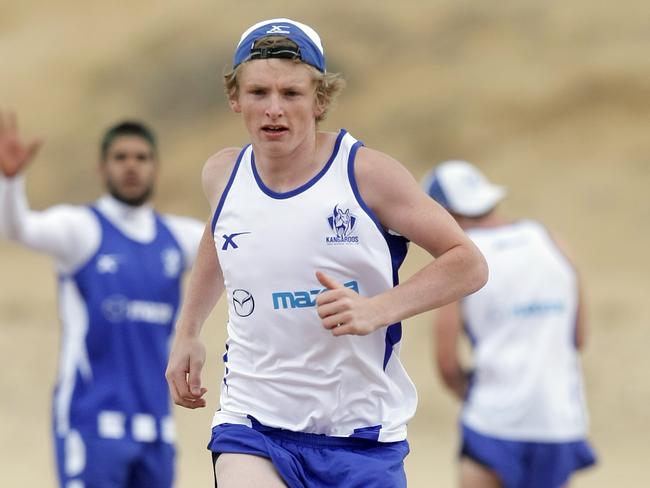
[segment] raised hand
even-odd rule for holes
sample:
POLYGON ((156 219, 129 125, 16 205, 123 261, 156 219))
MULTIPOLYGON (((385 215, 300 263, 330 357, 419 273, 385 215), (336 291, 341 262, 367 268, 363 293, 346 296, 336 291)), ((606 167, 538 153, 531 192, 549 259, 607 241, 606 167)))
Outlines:
POLYGON ((378 311, 372 304, 372 299, 361 296, 353 290, 346 287, 332 278, 319 271, 316 275, 317 279, 327 290, 319 294, 316 300, 317 306, 317 312, 322 321, 323 326, 331 331, 334 336, 349 334, 356 335, 367 335, 383 325, 378 319, 378 311))
POLYGON ((0 171, 7 177, 13 177, 24 169, 34 156, 42 144, 41 139, 34 139, 30 143, 26 144, 21 141, 19 135, 16 114, 12 112, 6 113, 0 112, 0 171))

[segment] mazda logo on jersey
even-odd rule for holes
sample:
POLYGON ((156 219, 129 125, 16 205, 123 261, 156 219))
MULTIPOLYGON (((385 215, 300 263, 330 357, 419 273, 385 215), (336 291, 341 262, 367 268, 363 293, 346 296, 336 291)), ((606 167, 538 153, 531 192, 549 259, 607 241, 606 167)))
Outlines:
POLYGON ((174 315, 174 308, 170 303, 136 300, 130 300, 121 295, 112 295, 103 299, 101 303, 101 309, 106 320, 112 323, 121 323, 126 321, 135 322, 141 322, 162 325, 170 325, 174 315))
POLYGON ((241 289, 235 289, 232 293, 232 300, 233 306, 235 313, 241 317, 245 317, 249 316, 253 313, 255 305, 253 296, 248 291, 241 289))

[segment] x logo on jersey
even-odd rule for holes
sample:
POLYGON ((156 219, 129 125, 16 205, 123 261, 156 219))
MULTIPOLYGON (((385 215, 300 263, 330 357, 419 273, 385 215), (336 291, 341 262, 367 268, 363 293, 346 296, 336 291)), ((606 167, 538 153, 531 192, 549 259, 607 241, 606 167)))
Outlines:
POLYGON ((233 233, 229 235, 226 234, 222 235, 223 239, 224 239, 224 243, 222 247, 222 250, 227 250, 229 246, 230 245, 231 245, 233 249, 237 249, 238 245, 234 242, 234 238, 245 234, 249 234, 252 232, 241 232, 237 233, 233 233))

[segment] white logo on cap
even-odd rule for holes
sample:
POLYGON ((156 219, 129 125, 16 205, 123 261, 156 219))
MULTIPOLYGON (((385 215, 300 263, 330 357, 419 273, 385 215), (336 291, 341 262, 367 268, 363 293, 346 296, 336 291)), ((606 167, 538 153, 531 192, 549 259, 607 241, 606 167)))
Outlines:
POLYGON ((273 25, 267 32, 266 30, 266 34, 290 34, 289 27, 290 26, 277 25, 273 25))

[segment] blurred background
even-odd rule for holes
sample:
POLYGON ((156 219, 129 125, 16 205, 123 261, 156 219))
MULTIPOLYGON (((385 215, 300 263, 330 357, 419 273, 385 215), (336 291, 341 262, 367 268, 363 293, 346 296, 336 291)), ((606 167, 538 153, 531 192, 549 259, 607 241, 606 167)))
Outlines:
MULTIPOLYGON (((575 477, 572 487, 643 486, 650 457, 650 354, 650 311, 644 304, 649 294, 650 188, 650 3, 637 0, 611 2, 503 0, 499 2, 436 0, 302 2, 298 1, 146 0, 81 1, 0 0, 0 108, 17 110, 23 135, 44 137, 46 143, 28 172, 28 196, 36 210, 61 202, 86 203, 102 192, 96 174, 99 138, 109 125, 127 116, 151 123, 159 136, 163 167, 155 202, 160 210, 207 219, 209 211, 200 186, 200 170, 207 157, 222 147, 247 143, 242 122, 228 109, 220 80, 242 31, 257 20, 286 16, 313 25, 324 41, 329 70, 343 72, 349 84, 322 129, 345 128, 367 145, 400 159, 418 180, 436 162, 457 157, 477 163, 494 181, 510 189, 502 210, 512 218, 531 217, 544 222, 565 242, 580 267, 586 287, 591 332, 583 362, 591 419, 591 439, 601 460, 599 466, 575 477)), ((55 486, 50 429, 50 396, 56 373, 59 340, 53 267, 49 259, 0 240, 0 486, 55 486)), ((433 312, 406 321, 402 357, 420 392, 420 405, 409 431, 412 453, 407 459, 408 482, 415 488, 454 486, 457 404, 442 388, 433 368, 431 341, 433 312)), ((178 487, 212 486, 211 465, 206 448, 212 414, 217 407, 226 308, 220 303, 203 330, 209 356, 203 379, 209 389, 209 407, 201 411, 176 411, 179 437, 178 487)), ((413 245, 401 274, 403 280, 419 268, 428 257, 413 245)))

